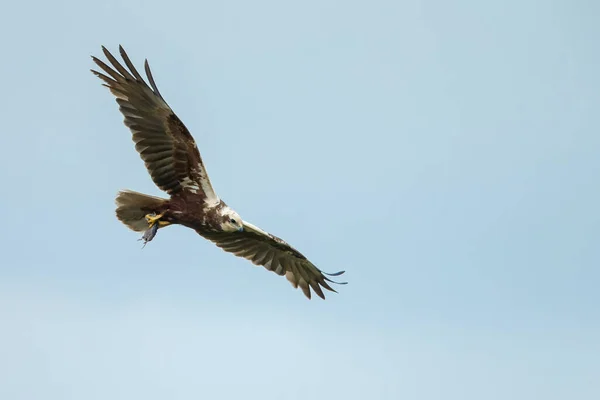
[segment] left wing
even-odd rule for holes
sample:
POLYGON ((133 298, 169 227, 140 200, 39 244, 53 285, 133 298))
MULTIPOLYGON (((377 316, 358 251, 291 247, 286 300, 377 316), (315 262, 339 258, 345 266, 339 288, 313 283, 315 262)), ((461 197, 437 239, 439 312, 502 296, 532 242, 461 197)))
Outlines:
POLYGON ((207 201, 215 203, 219 200, 212 187, 195 142, 188 130, 162 97, 155 83, 147 61, 145 63, 145 71, 151 87, 146 83, 129 58, 123 48, 119 46, 120 53, 127 69, 103 46, 102 50, 113 68, 94 56, 93 60, 104 73, 92 70, 94 74, 100 78, 116 98, 120 110, 124 117, 124 123, 131 130, 136 149, 140 154, 154 183, 161 189, 172 195, 186 189, 194 193, 203 192, 207 201))
POLYGON ((262 230, 254 225, 244 221, 244 232, 223 232, 199 233, 204 237, 213 242, 219 247, 226 251, 247 259, 257 265, 263 266, 267 269, 287 278, 294 288, 300 287, 308 299, 312 298, 310 287, 320 298, 325 299, 321 286, 329 291, 337 292, 327 283, 346 284, 346 282, 334 282, 325 275, 338 276, 346 271, 329 274, 322 272, 303 255, 283 240, 262 230))

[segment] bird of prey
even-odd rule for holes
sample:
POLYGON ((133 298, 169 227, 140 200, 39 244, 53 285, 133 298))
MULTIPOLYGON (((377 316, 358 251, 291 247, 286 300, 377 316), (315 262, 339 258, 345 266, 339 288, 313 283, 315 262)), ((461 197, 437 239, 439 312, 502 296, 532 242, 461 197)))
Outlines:
POLYGON ((244 220, 217 195, 212 186, 196 144, 189 131, 160 94, 153 77, 147 59, 144 64, 149 86, 134 66, 123 48, 118 46, 125 67, 103 46, 102 50, 111 66, 92 55, 93 60, 104 73, 91 69, 116 98, 126 126, 130 129, 135 146, 155 184, 169 195, 169 200, 128 190, 120 191, 116 198, 116 217, 132 230, 144 233, 141 239, 145 244, 153 239, 159 229, 172 224, 178 224, 188 227, 226 251, 247 259, 256 264, 287 278, 294 288, 300 287, 307 298, 311 299, 311 289, 321 298, 325 298, 322 288, 336 292, 328 283, 343 284, 347 282, 335 282, 327 276, 340 276, 345 271, 329 274, 319 269, 302 254, 283 240, 244 220))

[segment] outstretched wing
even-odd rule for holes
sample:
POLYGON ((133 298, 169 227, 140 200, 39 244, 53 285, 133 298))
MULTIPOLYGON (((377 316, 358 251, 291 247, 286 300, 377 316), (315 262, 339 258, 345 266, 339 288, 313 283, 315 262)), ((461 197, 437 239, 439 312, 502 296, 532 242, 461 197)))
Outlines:
POLYGON ((114 96, 124 117, 124 123, 131 130, 136 149, 140 154, 155 184, 161 189, 172 195, 184 189, 199 194, 204 193, 208 202, 219 202, 211 185, 195 142, 188 130, 168 105, 158 90, 151 73, 147 60, 145 62, 145 71, 151 86, 147 84, 135 68, 123 48, 119 46, 120 53, 128 69, 121 65, 106 48, 101 47, 112 68, 92 55, 93 60, 107 75, 92 69, 93 73, 104 81, 104 86, 108 87, 114 96))
POLYGON ((346 282, 334 282, 325 275, 338 276, 344 273, 344 271, 331 274, 324 273, 320 270, 298 251, 281 239, 264 231, 249 223, 244 221, 244 230, 240 232, 231 232, 199 233, 204 237, 213 242, 219 247, 226 251, 247 259, 257 265, 263 266, 268 270, 273 271, 279 275, 285 276, 295 288, 299 286, 307 297, 311 298, 311 288, 320 298, 325 299, 322 288, 335 292, 328 283, 346 284, 346 282))

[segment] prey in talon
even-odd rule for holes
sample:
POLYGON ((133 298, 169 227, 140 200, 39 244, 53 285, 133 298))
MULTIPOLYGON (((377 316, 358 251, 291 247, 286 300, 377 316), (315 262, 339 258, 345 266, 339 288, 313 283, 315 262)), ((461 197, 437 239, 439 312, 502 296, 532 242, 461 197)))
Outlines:
POLYGON ((143 241, 143 245, 142 248, 144 248, 146 244, 150 241, 155 237, 159 227, 158 224, 153 224, 150 228, 145 231, 142 237, 137 240, 143 241))
POLYGON ((159 227, 168 225, 171 223, 160 218, 163 218, 165 213, 164 212, 156 216, 156 213, 153 213, 145 215, 145 218, 148 224, 149 228, 145 231, 143 235, 139 240, 143 241, 143 247, 156 236, 159 227))

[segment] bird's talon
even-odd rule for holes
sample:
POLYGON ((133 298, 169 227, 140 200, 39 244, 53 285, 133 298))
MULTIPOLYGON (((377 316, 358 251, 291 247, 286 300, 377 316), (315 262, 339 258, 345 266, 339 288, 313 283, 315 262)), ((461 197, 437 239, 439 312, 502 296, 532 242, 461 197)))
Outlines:
POLYGON ((159 221, 164 215, 164 213, 162 213, 158 215, 154 214, 147 214, 145 217, 148 223, 150 228, 154 226, 155 224, 164 225, 160 222, 167 222, 165 221, 159 221))

